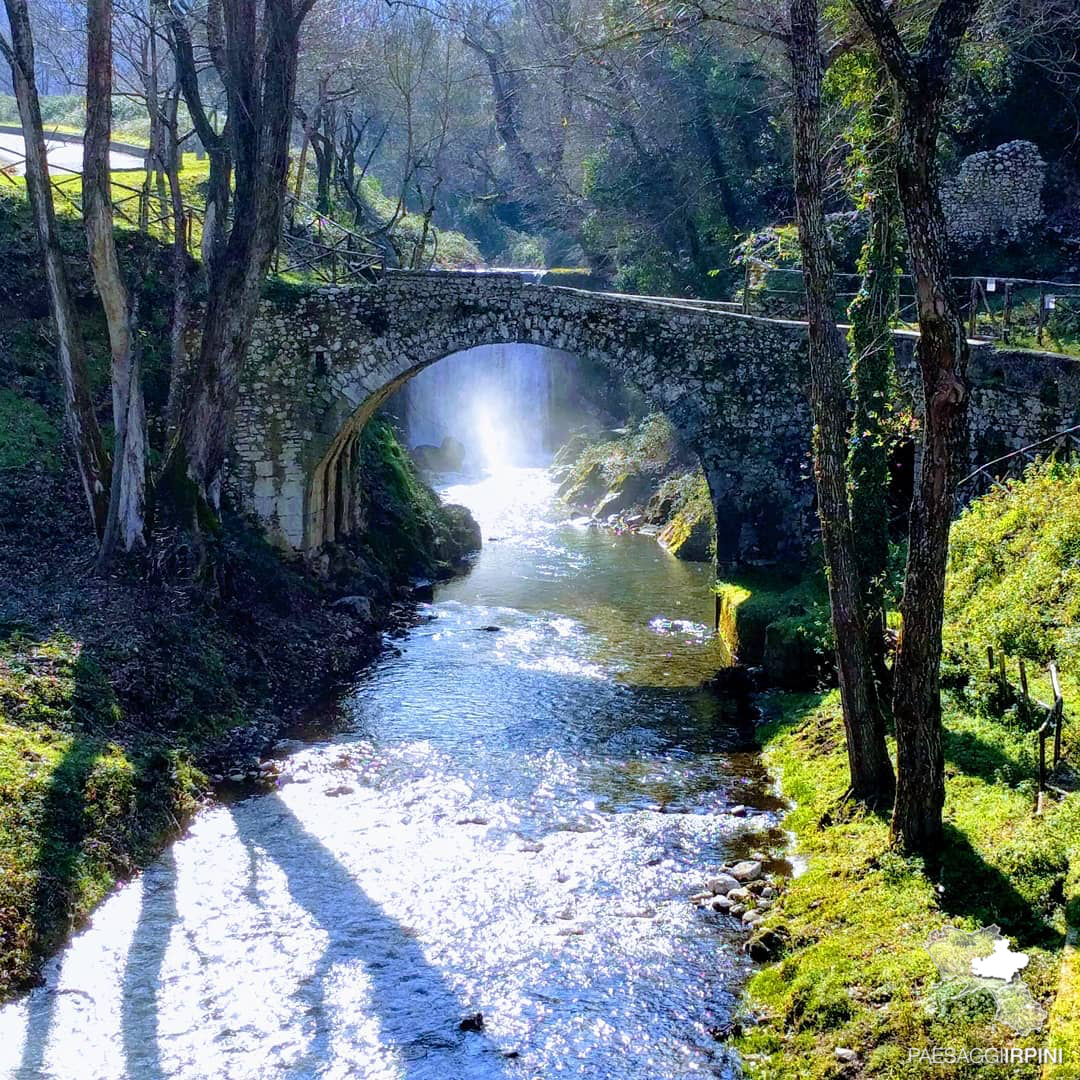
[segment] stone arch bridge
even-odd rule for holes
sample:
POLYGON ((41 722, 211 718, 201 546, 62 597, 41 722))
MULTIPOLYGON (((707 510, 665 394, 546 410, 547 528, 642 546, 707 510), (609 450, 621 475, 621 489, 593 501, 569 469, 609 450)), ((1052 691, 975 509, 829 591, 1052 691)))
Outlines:
MULTIPOLYGON (((602 365, 664 412, 701 459, 717 514, 717 561, 722 565, 794 561, 804 556, 814 532, 805 324, 740 315, 724 304, 599 293, 537 284, 520 274, 393 273, 371 286, 280 291, 260 306, 237 409, 229 484, 241 507, 261 520, 271 538, 288 549, 309 552, 349 531, 358 434, 367 420, 393 392, 424 367, 456 352, 483 344, 522 343, 549 346, 602 365)), ((974 346, 972 362, 972 462, 980 462, 1059 431, 1080 419, 1080 362, 1063 356, 999 351, 982 344, 974 346)), ((897 361, 902 379, 912 376, 914 335, 897 334, 897 361)))

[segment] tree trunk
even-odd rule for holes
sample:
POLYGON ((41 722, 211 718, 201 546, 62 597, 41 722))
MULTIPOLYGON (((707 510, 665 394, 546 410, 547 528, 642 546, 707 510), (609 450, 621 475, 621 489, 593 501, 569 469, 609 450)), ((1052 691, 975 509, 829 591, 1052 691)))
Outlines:
POLYGON ((870 136, 864 150, 869 191, 869 231, 860 257, 861 289, 849 308, 852 388, 854 401, 852 438, 848 461, 856 557, 871 664, 882 694, 887 684, 884 587, 889 551, 889 515, 886 495, 889 481, 889 438, 887 430, 887 411, 894 398, 894 350, 891 324, 897 299, 899 256, 899 210, 896 194, 895 158, 890 127, 895 118, 893 95, 883 91, 869 107, 870 136))
POLYGON ((322 215, 329 215, 331 208, 331 191, 332 167, 334 155, 333 144, 327 137, 320 132, 312 132, 311 147, 315 157, 317 178, 315 209, 322 215))
POLYGON ((166 138, 165 169, 169 187, 170 209, 173 223, 172 270, 173 308, 170 341, 170 374, 166 416, 166 446, 171 447, 177 439, 184 395, 190 381, 190 357, 187 342, 187 335, 190 309, 190 285, 188 276, 187 217, 180 181, 181 154, 178 126, 178 91, 174 90, 167 100, 163 124, 166 138))
MULTIPOLYGON (((228 80, 231 141, 235 171, 234 221, 222 254, 215 259, 210 271, 209 296, 199 352, 193 367, 191 382, 180 409, 179 432, 182 448, 174 445, 171 456, 182 455, 183 473, 195 485, 198 501, 215 512, 219 509, 231 421, 237 399, 240 376, 262 286, 280 235, 294 95, 299 31, 303 14, 294 15, 291 0, 267 0, 262 31, 266 43, 262 65, 258 61, 260 35, 253 7, 233 0, 224 4, 229 62, 228 80)), ((178 479, 174 461, 167 470, 178 479)))
POLYGON ((113 231, 110 164, 112 69, 112 0, 89 0, 87 8, 88 47, 87 78, 87 124, 84 142, 83 211, 91 267, 106 316, 112 359, 112 387, 114 438, 113 463, 109 506, 98 559, 99 569, 107 569, 118 541, 126 553, 145 546, 146 417, 132 311, 119 264, 113 231))
POLYGON ((870 805, 889 805, 893 792, 893 774, 886 747, 879 699, 868 652, 848 499, 846 463, 849 429, 844 347, 833 314, 835 300, 830 239, 825 225, 820 127, 820 101, 823 66, 818 33, 818 0, 791 0, 791 61, 794 89, 795 183, 798 221, 809 320, 810 396, 814 422, 814 459, 819 511, 829 580, 829 592, 853 797, 870 805))
POLYGON ((58 361, 64 393, 65 420, 93 525, 99 538, 104 532, 108 509, 108 464, 89 389, 85 349, 73 301, 57 230, 35 74, 33 41, 26 0, 4 0, 11 34, 10 46, 0 38, 5 57, 9 62, 24 135, 27 190, 43 259, 51 309, 58 336, 58 361))
POLYGON ((229 150, 229 119, 221 133, 216 131, 203 106, 199 86, 199 72, 190 35, 182 17, 174 13, 168 23, 177 76, 196 134, 206 151, 209 159, 209 171, 201 246, 202 259, 209 280, 225 246, 226 228, 230 203, 232 160, 229 150))
POLYGON ((940 692, 940 669, 946 564, 959 459, 967 444, 967 394, 964 382, 969 354, 963 323, 950 283, 946 225, 936 180, 937 139, 956 54, 981 0, 942 0, 931 18, 922 49, 914 56, 902 41, 885 0, 852 0, 872 35, 899 92, 901 103, 896 172, 914 273, 920 330, 917 355, 923 394, 922 454, 910 513, 909 548, 901 610, 903 623, 894 671, 893 709, 897 742, 897 790, 892 829, 895 844, 906 852, 934 855, 943 840, 942 813, 945 795, 940 692))
POLYGON ((924 398, 921 464, 911 508, 908 555, 902 605, 903 627, 894 670, 894 714, 897 732, 899 779, 893 827, 895 840, 907 851, 929 853, 941 843, 944 781, 939 674, 948 540, 953 515, 958 461, 967 441, 967 395, 964 381, 969 353, 962 319, 950 286, 945 218, 940 201, 934 167, 941 101, 924 94, 908 94, 903 104, 897 164, 898 188, 904 211, 909 247, 915 273, 920 330, 917 352, 924 398))

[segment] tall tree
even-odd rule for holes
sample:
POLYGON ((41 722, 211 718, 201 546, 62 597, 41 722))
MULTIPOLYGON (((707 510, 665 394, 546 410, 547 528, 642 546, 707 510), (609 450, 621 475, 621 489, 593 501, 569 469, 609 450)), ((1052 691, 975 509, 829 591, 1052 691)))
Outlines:
MULTIPOLYGON (((171 27, 180 84, 200 137, 208 135, 224 170, 230 163, 235 174, 231 224, 225 240, 216 242, 208 270, 209 293, 198 354, 190 365, 188 384, 176 396, 178 430, 169 451, 167 470, 180 503, 199 513, 219 510, 230 427, 238 396, 240 368, 245 357, 261 288, 280 234, 294 99, 300 26, 316 0, 265 0, 261 6, 253 0, 223 0, 220 26, 210 17, 208 35, 226 91, 228 104, 227 149, 206 118, 190 36, 179 18, 171 27)), ((214 228, 223 229, 224 217, 217 217, 214 228)))
POLYGON ((36 87, 34 45, 26 0, 4 0, 10 31, 10 41, 0 35, 0 49, 10 66, 24 136, 26 182, 38 239, 42 251, 51 310, 57 333, 59 367, 64 393, 65 420, 94 528, 99 537, 104 533, 109 505, 108 478, 109 466, 90 394, 85 347, 72 297, 57 228, 38 91, 36 87))
POLYGON ((87 0, 87 79, 83 177, 83 215, 92 272, 106 315, 112 361, 111 371, 114 438, 113 461, 109 506, 99 552, 99 566, 108 567, 118 541, 126 553, 144 547, 147 455, 146 417, 134 316, 118 258, 114 235, 110 169, 111 109, 113 85, 112 0, 87 0))
POLYGON ((790 57, 794 95, 794 147, 796 204, 809 324, 810 395, 814 424, 814 463, 849 762, 852 797, 867 804, 888 806, 893 794, 893 773, 885 742, 884 723, 867 641, 867 631, 848 494, 849 395, 847 391, 846 351, 833 315, 835 299, 831 245, 825 222, 821 129, 821 94, 824 65, 819 34, 818 0, 792 0, 790 7, 790 57))
POLYGON ((928 854, 939 848, 943 834, 944 777, 939 670, 941 655, 946 560, 960 452, 966 445, 968 397, 965 379, 969 351, 961 315, 950 284, 946 223, 938 191, 937 142, 957 52, 978 7, 980 0, 943 0, 934 11, 921 47, 915 52, 904 43, 886 0, 853 0, 897 89, 900 105, 896 151, 897 182, 914 274, 920 332, 917 355, 923 397, 921 450, 909 525, 909 547, 901 609, 903 624, 895 665, 893 706, 897 743, 897 790, 893 821, 894 840, 905 850, 928 854))
POLYGON ((889 511, 887 495, 889 478, 890 418, 895 382, 892 322, 896 309, 901 244, 900 212, 896 192, 894 148, 895 94, 876 58, 867 63, 865 56, 855 56, 860 103, 852 123, 857 195, 868 216, 868 231, 859 259, 860 289, 848 308, 853 411, 851 444, 848 459, 851 516, 855 531, 855 549, 871 663, 882 695, 887 692, 890 678, 886 661, 885 586, 889 553, 889 511))

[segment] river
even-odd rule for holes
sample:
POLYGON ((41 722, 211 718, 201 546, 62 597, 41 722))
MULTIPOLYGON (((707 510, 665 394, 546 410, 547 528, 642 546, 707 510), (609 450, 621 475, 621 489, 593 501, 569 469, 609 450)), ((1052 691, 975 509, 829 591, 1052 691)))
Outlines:
POLYGON ((30 1078, 349 1078, 435 1080, 566 1077, 659 1080, 732 1074, 717 1034, 731 1017, 747 968, 735 919, 699 912, 687 899, 720 862, 757 849, 777 826, 777 808, 741 717, 699 683, 724 662, 721 645, 707 630, 712 611, 709 567, 675 561, 646 536, 618 536, 562 520, 546 470, 510 469, 445 493, 473 509, 484 529, 485 547, 471 573, 440 587, 415 627, 391 645, 328 716, 281 743, 282 771, 276 790, 222 801, 199 815, 184 836, 138 878, 115 891, 47 969, 45 984, 0 1011, 0 1075, 30 1078))

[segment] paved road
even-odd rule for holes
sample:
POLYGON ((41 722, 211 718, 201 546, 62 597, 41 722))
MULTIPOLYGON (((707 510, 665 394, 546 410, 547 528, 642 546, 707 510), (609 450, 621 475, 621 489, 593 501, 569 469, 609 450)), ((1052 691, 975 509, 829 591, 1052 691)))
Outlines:
MULTIPOLYGON (((63 139, 47 137, 48 160, 56 176, 60 177, 66 172, 80 172, 82 167, 82 141, 70 141, 70 137, 63 139)), ((22 135, 0 132, 0 168, 14 164, 16 173, 23 174, 24 143, 22 135)), ((112 170, 131 170, 143 168, 143 158, 137 154, 121 150, 113 150, 109 156, 112 170)))

